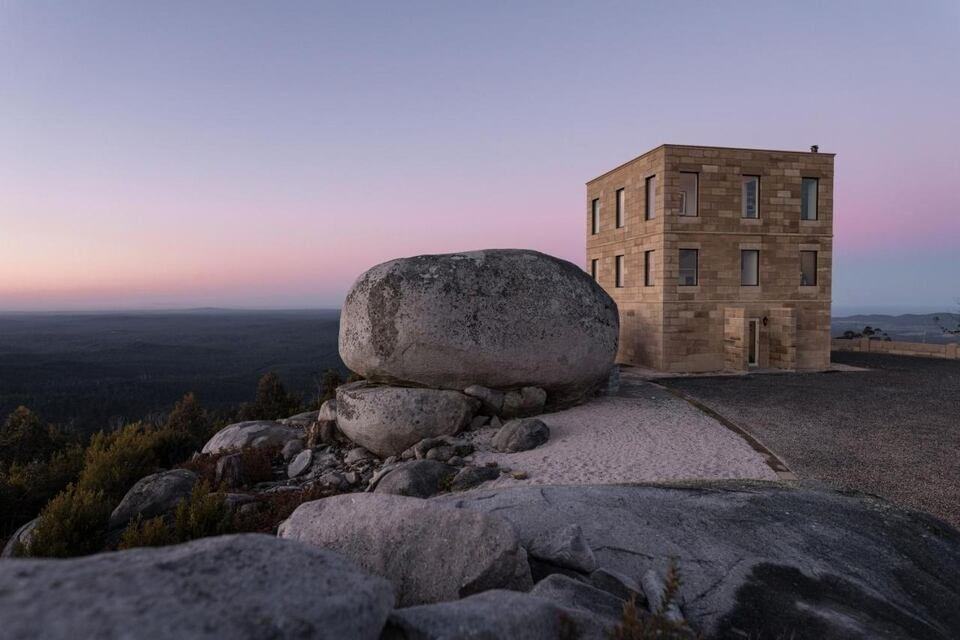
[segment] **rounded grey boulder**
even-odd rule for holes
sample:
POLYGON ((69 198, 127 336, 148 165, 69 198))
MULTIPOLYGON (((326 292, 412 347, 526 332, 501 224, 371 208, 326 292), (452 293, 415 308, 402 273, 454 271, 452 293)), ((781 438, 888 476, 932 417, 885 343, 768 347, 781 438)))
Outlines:
POLYGON ((146 476, 135 483, 111 514, 109 522, 111 528, 121 528, 139 515, 145 520, 169 512, 176 508, 180 501, 188 497, 197 481, 197 474, 185 469, 174 469, 146 476))
POLYGON ((569 262, 530 250, 503 249, 404 258, 377 265, 360 276, 348 293, 341 314, 339 344, 341 358, 350 369, 375 382, 417 384, 429 387, 462 390, 474 384, 501 390, 534 385, 546 390, 552 404, 569 397, 579 397, 605 381, 617 353, 619 322, 616 304, 583 270, 569 262))
POLYGON ((282 447, 290 440, 303 438, 305 434, 302 430, 273 421, 247 421, 229 425, 215 434, 205 445, 201 452, 205 454, 216 454, 248 447, 254 447, 271 446, 282 447))
POLYGON ((468 425, 479 402, 457 391, 375 385, 365 382, 357 382, 338 387, 336 407, 338 428, 351 440, 382 458, 397 455, 425 438, 455 434, 468 425))
POLYGON ((265 535, 238 535, 202 539, 181 545, 112 552, 65 560, 15 559, 0 561, 0 616, 3 638, 42 638, 50 640, 82 638, 110 638, 187 640, 225 638, 239 639, 378 638, 395 601, 389 582, 364 572, 354 563, 334 553, 265 535))

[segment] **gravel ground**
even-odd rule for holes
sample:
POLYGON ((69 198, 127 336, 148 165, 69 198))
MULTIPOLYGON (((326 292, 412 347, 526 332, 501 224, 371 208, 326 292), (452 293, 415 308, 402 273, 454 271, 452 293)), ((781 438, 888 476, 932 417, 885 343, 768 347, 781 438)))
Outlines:
MULTIPOLYGON (((533 450, 509 454, 490 451, 479 451, 473 455, 477 464, 492 461, 528 475, 527 479, 518 480, 505 476, 484 486, 506 486, 516 484, 596 484, 693 479, 759 479, 776 480, 777 476, 761 456, 741 438, 719 423, 681 399, 660 388, 642 382, 623 384, 621 396, 599 398, 586 404, 563 411, 539 416, 551 429, 550 441, 533 450)), ((496 429, 482 429, 469 435, 480 448, 487 448, 496 429)))
POLYGON ((926 511, 960 527, 960 363, 956 361, 877 354, 833 353, 836 362, 872 369, 864 372, 764 375, 665 379, 657 382, 686 393, 744 428, 779 456, 800 478, 820 480, 837 487, 848 488, 879 495, 898 504, 926 511))

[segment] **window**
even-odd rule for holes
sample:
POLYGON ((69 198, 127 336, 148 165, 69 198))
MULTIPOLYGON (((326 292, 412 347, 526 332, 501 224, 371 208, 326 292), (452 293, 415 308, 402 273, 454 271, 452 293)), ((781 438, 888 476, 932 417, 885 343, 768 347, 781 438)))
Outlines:
POLYGON ((818 178, 802 178, 801 195, 801 219, 806 220, 817 220, 818 216, 817 204, 818 202, 818 178))
POLYGON ((741 250, 741 286, 759 286, 759 250, 741 250))
POLYGON ((817 286, 817 251, 800 251, 801 281, 801 286, 817 286))
POLYGON ((644 252, 644 282, 645 286, 654 286, 653 261, 654 250, 649 250, 644 252))
POLYGON ((593 199, 591 205, 591 222, 592 234, 595 235, 599 233, 600 229, 600 203, 599 199, 593 199))
POLYGON ((698 249, 679 249, 679 286, 698 286, 698 249))
POLYGON ((698 174, 689 172, 680 172, 680 185, 681 197, 679 215, 684 216, 698 216, 698 174))
POLYGON ((651 220, 655 218, 655 202, 656 176, 651 176, 645 179, 645 220, 651 220))
POLYGON ((760 176, 748 176, 742 176, 742 218, 754 219, 759 218, 759 209, 758 205, 760 180, 760 176))
POLYGON ((624 217, 625 195, 625 190, 622 188, 616 190, 616 227, 620 228, 624 227, 624 217))
POLYGON ((597 282, 598 270, 598 259, 591 259, 590 269, 591 277, 597 282))
POLYGON ((624 255, 616 255, 615 258, 615 286, 619 288, 623 287, 624 277, 624 255))

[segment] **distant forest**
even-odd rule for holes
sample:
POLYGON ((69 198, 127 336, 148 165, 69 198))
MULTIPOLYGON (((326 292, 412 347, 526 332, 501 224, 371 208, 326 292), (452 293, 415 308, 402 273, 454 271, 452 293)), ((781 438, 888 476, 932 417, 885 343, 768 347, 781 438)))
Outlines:
POLYGON ((212 409, 232 408, 252 399, 259 378, 269 370, 277 373, 288 390, 302 394, 307 401, 316 393, 322 372, 331 367, 346 372, 338 355, 337 342, 339 319, 338 310, 262 311, 201 310, 197 311, 65 314, 0 314, 0 416, 6 416, 21 404, 27 406, 42 419, 85 434, 113 427, 170 409, 186 392, 194 391, 203 406, 212 409))

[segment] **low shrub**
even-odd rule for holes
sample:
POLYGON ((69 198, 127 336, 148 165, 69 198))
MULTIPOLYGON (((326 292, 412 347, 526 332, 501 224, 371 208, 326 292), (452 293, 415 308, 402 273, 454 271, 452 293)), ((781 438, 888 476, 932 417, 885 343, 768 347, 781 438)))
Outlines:
POLYGON ((229 455, 240 453, 245 485, 250 486, 263 482, 274 480, 273 465, 280 457, 281 447, 247 447, 238 451, 232 451, 216 454, 203 454, 176 466, 195 472, 201 480, 206 480, 212 486, 216 484, 216 469, 218 461, 222 458, 229 455))
POLYGON ((668 609, 676 603, 682 581, 676 562, 671 561, 667 574, 664 587, 657 610, 650 613, 640 611, 633 596, 625 603, 620 621, 613 631, 612 636, 613 640, 690 640, 698 637, 685 622, 675 622, 666 616, 668 609))
POLYGON ((37 557, 70 557, 88 555, 103 550, 109 517, 112 510, 112 505, 101 491, 93 491, 70 483, 67 488, 51 500, 40 514, 37 524, 32 534, 27 555, 37 557))
POLYGON ((262 533, 275 535, 280 524, 290 516, 297 507, 304 503, 328 497, 337 494, 338 490, 328 487, 315 486, 299 491, 290 491, 257 495, 257 508, 243 513, 238 513, 235 518, 235 527, 238 532, 253 533, 262 533))
POLYGON ((14 463, 6 471, 0 470, 0 536, 11 533, 24 523, 35 517, 44 506, 70 483, 75 482, 83 464, 84 455, 82 447, 72 444, 53 454, 49 460, 24 463, 14 463))
POLYGON ((127 549, 141 547, 152 547, 169 545, 176 543, 173 530, 166 522, 163 516, 144 520, 139 516, 128 525, 122 534, 118 549, 127 549))
POLYGON ((159 546, 181 543, 201 538, 231 533, 235 531, 233 515, 224 500, 223 494, 213 491, 208 482, 203 481, 196 485, 188 498, 180 502, 172 516, 168 518, 161 516, 146 520, 138 518, 125 529, 121 537, 119 548, 124 549, 147 546, 159 546))
POLYGON ((102 491, 104 496, 115 504, 121 500, 126 492, 135 482, 159 469, 158 446, 160 440, 152 429, 136 423, 110 433, 101 432, 94 435, 86 451, 84 466, 78 481, 79 487, 91 491, 102 491))

